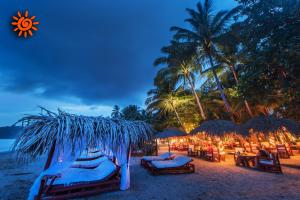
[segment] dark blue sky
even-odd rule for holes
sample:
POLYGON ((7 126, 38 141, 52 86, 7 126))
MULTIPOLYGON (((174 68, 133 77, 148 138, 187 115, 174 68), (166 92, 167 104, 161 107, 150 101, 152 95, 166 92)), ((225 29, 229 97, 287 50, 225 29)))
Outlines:
MULTIPOLYGON (((112 105, 117 104, 124 106, 128 104, 135 104, 143 106, 147 91, 152 87, 153 78, 157 70, 152 67, 153 60, 160 55, 160 48, 171 40, 170 26, 175 25, 183 26, 186 16, 185 7, 194 8, 197 1, 193 0, 83 0, 40 0, 30 1, 2 0, 0 10, 0 125, 8 125, 26 113, 37 111, 37 104, 53 109, 59 107, 71 112, 93 115, 109 115, 112 105), (29 15, 35 15, 40 22, 39 29, 31 39, 18 39, 10 24, 12 15, 16 15, 18 10, 24 11, 29 9, 29 15)), ((234 0, 215 0, 215 9, 228 9, 234 6, 234 0)))

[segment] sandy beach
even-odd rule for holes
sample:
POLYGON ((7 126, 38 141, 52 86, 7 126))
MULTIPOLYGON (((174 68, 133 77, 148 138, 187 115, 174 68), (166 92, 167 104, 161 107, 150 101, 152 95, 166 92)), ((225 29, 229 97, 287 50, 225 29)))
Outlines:
MULTIPOLYGON (((103 194, 83 199, 94 200, 172 200, 176 199, 181 200, 226 200, 241 199, 272 200, 276 199, 293 200, 300 199, 299 191, 300 185, 300 156, 295 156, 291 159, 287 160, 281 160, 284 174, 281 175, 261 172, 238 167, 234 165, 232 156, 228 155, 225 162, 217 163, 213 163, 195 158, 196 174, 179 175, 152 176, 143 168, 139 164, 140 158, 132 158, 131 165, 131 186, 130 190, 103 194)), ((17 165, 14 154, 6 152, 7 153, 0 153, 0 190, 0 200, 22 200, 27 198, 28 191, 35 179, 42 170, 44 159, 36 161, 27 165, 17 165)))

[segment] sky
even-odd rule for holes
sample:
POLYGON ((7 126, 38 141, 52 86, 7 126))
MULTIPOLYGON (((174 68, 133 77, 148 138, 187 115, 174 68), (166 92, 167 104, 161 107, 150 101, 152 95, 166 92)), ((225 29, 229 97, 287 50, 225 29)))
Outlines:
MULTIPOLYGON (((73 113, 95 116, 109 116, 113 106, 117 104, 123 107, 130 104, 135 104, 143 108, 147 91, 153 87, 153 79, 158 69, 152 66, 154 59, 160 56, 160 48, 169 43, 172 35, 169 30, 172 25, 185 26, 184 19, 188 17, 184 8, 195 8, 197 1, 191 0, 67 0, 2 0, 0 5, 0 126, 10 125, 26 114, 39 113, 38 105, 54 111, 58 108, 73 113), (25 39, 17 37, 11 24, 12 16, 16 16, 18 11, 24 12, 29 10, 29 16, 36 15, 36 20, 41 23, 37 26, 39 30, 33 33, 33 37, 25 39)), ((233 8, 235 4, 234 0, 215 0, 214 6, 216 10, 233 8)))

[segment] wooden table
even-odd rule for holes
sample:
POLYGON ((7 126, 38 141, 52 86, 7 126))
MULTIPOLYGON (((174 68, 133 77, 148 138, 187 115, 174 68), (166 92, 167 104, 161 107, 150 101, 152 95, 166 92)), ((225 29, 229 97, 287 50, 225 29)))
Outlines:
POLYGON ((251 163, 253 168, 254 165, 255 167, 255 161, 257 156, 254 154, 243 154, 237 155, 235 154, 234 156, 236 164, 236 165, 240 166, 241 165, 245 167, 251 167, 250 164, 251 163))

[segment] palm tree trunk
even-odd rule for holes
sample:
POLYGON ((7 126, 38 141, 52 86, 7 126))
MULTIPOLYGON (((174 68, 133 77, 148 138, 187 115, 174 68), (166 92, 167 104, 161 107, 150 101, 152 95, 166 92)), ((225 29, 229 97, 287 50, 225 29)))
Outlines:
POLYGON ((217 84, 217 87, 221 94, 221 97, 223 101, 227 112, 231 114, 229 115, 232 115, 231 108, 224 93, 223 89, 220 82, 214 67, 213 61, 211 56, 209 53, 208 57, 209 55, 209 58, 213 74, 217 84))
POLYGON ((196 100, 200 113, 204 121, 205 119, 206 121, 206 117, 202 106, 199 98, 195 90, 194 84, 192 82, 188 76, 186 77, 189 83, 191 88, 196 100))
MULTIPOLYGON (((244 97, 244 104, 248 113, 249 114, 251 118, 253 118, 253 114, 248 103, 246 99, 244 97)), ((235 70, 233 65, 230 65, 230 68, 233 74, 236 84, 238 84, 239 80, 238 82, 238 78, 235 70)))
POLYGON ((172 107, 175 113, 177 119, 184 131, 185 131, 185 128, 181 119, 180 118, 178 113, 175 107, 174 106, 173 104, 172 107))

